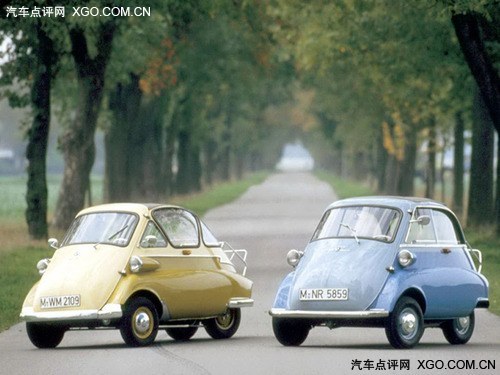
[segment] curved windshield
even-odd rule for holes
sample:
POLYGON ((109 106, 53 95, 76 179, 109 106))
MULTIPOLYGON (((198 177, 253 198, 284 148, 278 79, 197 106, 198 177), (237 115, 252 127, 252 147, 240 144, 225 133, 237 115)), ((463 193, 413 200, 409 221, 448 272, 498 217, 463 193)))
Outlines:
POLYGON ((98 212, 84 215, 77 217, 73 222, 66 235, 62 245, 80 244, 87 243, 94 243, 111 244, 119 246, 127 246, 133 233, 138 219, 136 215, 127 213, 107 212, 98 212))
POLYGON ((366 238, 389 242, 393 241, 401 216, 400 211, 386 207, 370 206, 351 206, 347 207, 334 208, 326 212, 319 224, 313 236, 312 240, 317 240, 327 238, 345 238, 351 237, 359 242, 359 238, 366 238))

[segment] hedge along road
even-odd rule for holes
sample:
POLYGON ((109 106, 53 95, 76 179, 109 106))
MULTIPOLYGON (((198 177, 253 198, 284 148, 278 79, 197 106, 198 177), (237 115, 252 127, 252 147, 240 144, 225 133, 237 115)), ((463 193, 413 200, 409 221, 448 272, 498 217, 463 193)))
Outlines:
POLYGON ((482 310, 477 311, 475 332, 470 342, 463 346, 452 346, 447 343, 439 329, 427 329, 419 345, 411 350, 394 350, 388 343, 383 329, 342 328, 330 331, 326 328, 314 328, 305 343, 297 348, 283 347, 274 338, 269 313, 279 281, 291 270, 284 258, 290 248, 304 249, 325 207, 336 198, 329 186, 307 173, 272 174, 263 184, 251 188, 237 201, 209 211, 204 220, 220 238, 226 240, 236 248, 246 248, 248 252, 248 277, 254 280, 254 307, 243 310, 240 328, 234 337, 228 340, 212 340, 202 329, 188 342, 176 342, 160 331, 153 346, 142 348, 129 348, 124 344, 118 331, 92 331, 68 332, 60 345, 56 349, 46 350, 36 349, 28 340, 23 323, 19 324, 0 334, 0 374, 133 374, 333 374, 391 374, 395 373, 422 374, 500 374, 500 318, 482 310))

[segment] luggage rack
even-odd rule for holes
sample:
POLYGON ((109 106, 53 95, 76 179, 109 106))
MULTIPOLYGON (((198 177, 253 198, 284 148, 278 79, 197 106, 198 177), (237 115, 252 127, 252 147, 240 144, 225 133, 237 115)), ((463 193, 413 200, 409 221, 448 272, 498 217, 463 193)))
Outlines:
POLYGON ((247 261, 246 261, 248 253, 246 249, 234 249, 229 243, 222 241, 221 243, 221 247, 223 251, 227 254, 230 261, 232 262, 235 257, 239 259, 239 260, 243 265, 243 269, 241 273, 244 277, 246 275, 247 267, 247 261))

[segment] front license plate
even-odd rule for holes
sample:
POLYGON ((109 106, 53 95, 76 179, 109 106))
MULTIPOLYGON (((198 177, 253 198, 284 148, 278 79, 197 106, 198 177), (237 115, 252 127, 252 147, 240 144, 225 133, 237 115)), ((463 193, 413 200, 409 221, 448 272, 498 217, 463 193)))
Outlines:
POLYGON ((305 301, 333 301, 348 300, 348 288, 317 288, 315 289, 300 289, 300 300, 305 301))
POLYGON ((49 296, 40 298, 40 305, 42 309, 53 308, 60 308, 79 307, 81 303, 81 299, 80 295, 65 295, 63 296, 49 296))

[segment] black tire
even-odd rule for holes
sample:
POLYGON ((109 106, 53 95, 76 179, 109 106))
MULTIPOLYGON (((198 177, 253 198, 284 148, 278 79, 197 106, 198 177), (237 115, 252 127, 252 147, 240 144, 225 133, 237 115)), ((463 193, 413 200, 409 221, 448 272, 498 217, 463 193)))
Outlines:
POLYGON ((282 345, 287 346, 298 346, 302 344, 306 339, 308 335, 311 328, 310 324, 299 319, 286 319, 273 317, 272 321, 273 327, 273 331, 276 338, 282 345))
POLYGON ((123 316, 120 325, 120 332, 123 339, 127 345, 136 347, 149 345, 155 340, 158 330, 159 321, 157 311, 154 305, 149 299, 142 297, 138 297, 128 302, 125 307, 123 316))
POLYGON ((192 338, 197 331, 199 327, 183 327, 181 328, 166 328, 166 333, 173 339, 177 341, 187 341, 192 338))
POLYGON ((228 309, 225 314, 205 321, 204 326, 207 333, 214 339, 226 339, 231 337, 235 334, 239 327, 241 318, 241 312, 239 308, 234 309, 228 309))
POLYGON ((469 316, 465 317, 458 318, 451 320, 447 321, 441 325, 442 330, 445 337, 448 342, 453 345, 459 345, 467 343, 470 339, 473 333, 475 324, 475 316, 473 311, 469 316))
POLYGON ((424 326, 422 310, 417 302, 413 298, 407 297, 403 297, 399 299, 390 315, 385 329, 387 337, 390 343, 394 348, 403 349, 411 348, 418 344, 424 332, 424 326))
POLYGON ((58 346, 61 342, 64 336, 66 329, 65 327, 40 323, 28 322, 26 324, 26 330, 29 338, 33 345, 39 348, 54 348, 58 346))

